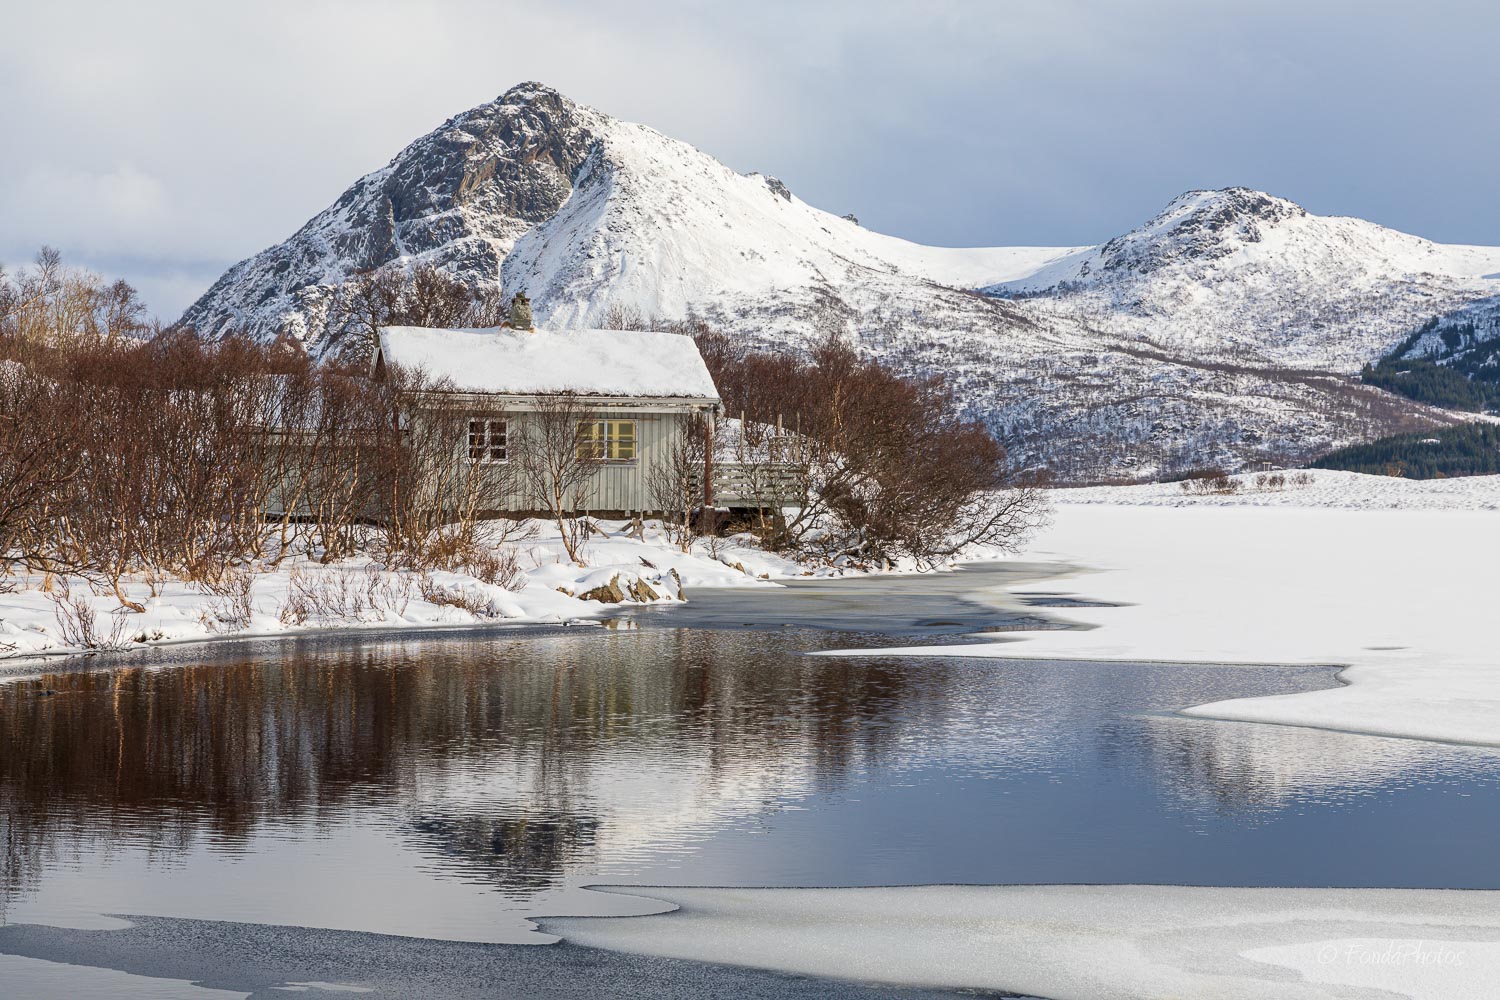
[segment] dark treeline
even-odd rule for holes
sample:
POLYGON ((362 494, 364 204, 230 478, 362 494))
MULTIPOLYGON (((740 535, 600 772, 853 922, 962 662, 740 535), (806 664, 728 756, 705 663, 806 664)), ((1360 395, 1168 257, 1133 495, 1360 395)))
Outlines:
POLYGON ((1434 319, 1417 330, 1388 356, 1362 370, 1362 380, 1366 383, 1429 405, 1478 412, 1500 412, 1500 338, 1480 340, 1474 323, 1453 323, 1442 329, 1435 353, 1419 358, 1405 357, 1422 339, 1438 328, 1439 320, 1434 319))
MULTIPOLYGON (((1465 373, 1453 365, 1436 363, 1426 358, 1400 361, 1385 360, 1374 366, 1367 365, 1362 372, 1362 380, 1366 383, 1426 404, 1445 408, 1479 412, 1500 412, 1500 382, 1465 373)), ((1495 378, 1500 378, 1500 367, 1491 366, 1495 378)))
POLYGON ((1474 423, 1436 430, 1398 435, 1333 451, 1312 463, 1310 467, 1422 479, 1500 474, 1500 425, 1474 423))

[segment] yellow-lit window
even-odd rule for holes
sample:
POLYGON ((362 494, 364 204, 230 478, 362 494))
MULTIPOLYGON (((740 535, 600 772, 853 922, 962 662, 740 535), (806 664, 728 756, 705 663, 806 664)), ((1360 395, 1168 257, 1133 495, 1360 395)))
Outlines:
POLYGON ((636 420, 601 420, 580 422, 577 436, 577 452, 580 460, 633 461, 636 457, 636 420))

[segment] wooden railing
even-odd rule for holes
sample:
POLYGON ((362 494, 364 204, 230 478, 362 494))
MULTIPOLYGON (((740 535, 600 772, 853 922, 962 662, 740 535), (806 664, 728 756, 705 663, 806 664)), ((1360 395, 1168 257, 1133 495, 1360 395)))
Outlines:
MULTIPOLYGON (((714 464, 712 474, 716 506, 747 508, 793 506, 800 506, 803 492, 803 470, 795 463, 748 463, 726 462, 714 464)), ((696 485, 701 487, 701 472, 696 485)))

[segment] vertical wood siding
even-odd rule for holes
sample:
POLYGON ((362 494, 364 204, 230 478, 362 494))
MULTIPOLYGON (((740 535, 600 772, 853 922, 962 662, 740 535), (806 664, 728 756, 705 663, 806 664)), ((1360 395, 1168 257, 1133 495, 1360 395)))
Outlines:
MULTIPOLYGON (((648 482, 649 471, 654 465, 668 460, 674 437, 690 419, 690 414, 680 410, 655 410, 645 407, 601 408, 590 413, 597 420, 632 420, 636 422, 636 458, 631 461, 602 461, 593 474, 585 503, 588 511, 640 512, 654 510, 648 482)), ((509 447, 516 448, 524 437, 523 426, 535 417, 533 413, 476 409, 473 416, 493 419, 502 415, 508 421, 507 436, 509 447)), ((505 511, 535 510, 537 504, 518 490, 510 495, 505 511)), ((454 443, 462 458, 467 459, 467 437, 454 443)))

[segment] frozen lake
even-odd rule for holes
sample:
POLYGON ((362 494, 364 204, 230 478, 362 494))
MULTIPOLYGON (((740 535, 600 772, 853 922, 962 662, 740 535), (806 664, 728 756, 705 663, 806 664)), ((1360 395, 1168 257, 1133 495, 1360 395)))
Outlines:
MULTIPOLYGON (((410 969, 452 948, 547 942, 527 917, 605 911, 619 899, 581 890, 585 884, 778 887, 935 884, 1149 883, 1221 886, 1500 888, 1492 836, 1500 821, 1500 750, 1177 716, 1177 708, 1223 699, 1330 687, 1333 669, 1053 662, 985 658, 811 657, 818 650, 911 645, 922 637, 1015 626, 1047 609, 978 603, 1031 570, 1009 564, 946 575, 810 584, 779 591, 700 592, 686 608, 637 612, 632 628, 309 638, 167 650, 0 683, 0 814, 6 847, 0 871, 0 973, 58 995, 132 995, 129 979, 180 980, 181 996, 217 996, 186 983, 203 982, 240 996, 280 984, 339 978, 400 996, 412 986, 358 951, 404 956, 410 969), (374 947, 372 934, 442 940, 374 947), (111 913, 159 918, 123 932, 111 913), (311 930, 282 931, 231 928, 226 921, 311 930)), ((426 995, 464 995, 479 982, 547 982, 546 995, 590 996, 614 974, 636 976, 662 994, 793 995, 798 984, 767 975, 564 948, 500 950, 426 995)))

